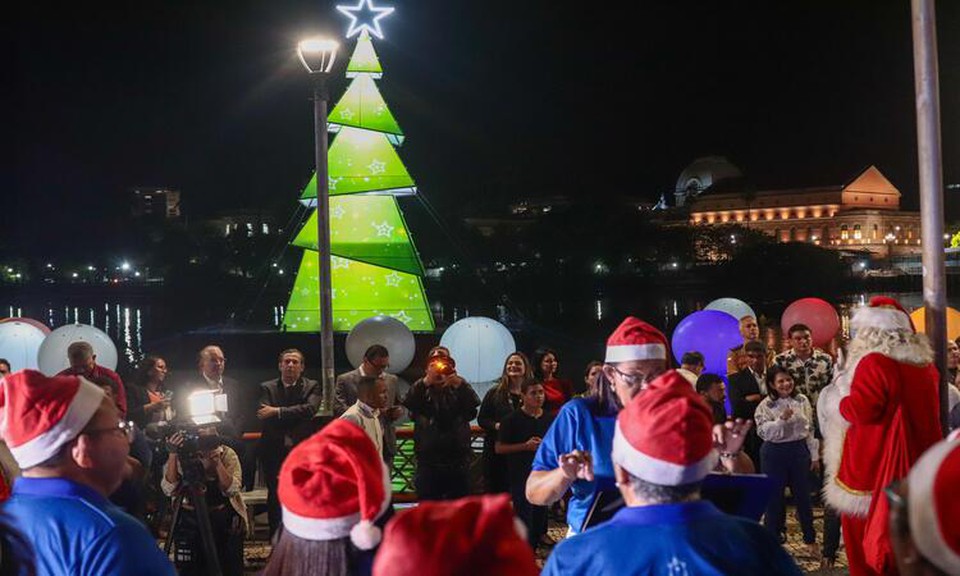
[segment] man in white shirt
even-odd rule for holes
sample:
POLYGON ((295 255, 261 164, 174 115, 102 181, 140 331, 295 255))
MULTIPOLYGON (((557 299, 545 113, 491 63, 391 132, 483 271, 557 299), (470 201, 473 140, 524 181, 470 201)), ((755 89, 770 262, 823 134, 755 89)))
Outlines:
POLYGON ((377 448, 379 454, 383 454, 384 433, 380 418, 380 412, 387 404, 387 387, 383 378, 372 376, 362 376, 357 382, 357 401, 344 412, 341 418, 349 421, 361 427, 371 439, 377 448))
POLYGON ((684 353, 681 359, 681 367, 676 371, 681 374, 695 389, 698 377, 702 374, 705 367, 704 362, 704 357, 702 353, 695 351, 689 351, 684 353))

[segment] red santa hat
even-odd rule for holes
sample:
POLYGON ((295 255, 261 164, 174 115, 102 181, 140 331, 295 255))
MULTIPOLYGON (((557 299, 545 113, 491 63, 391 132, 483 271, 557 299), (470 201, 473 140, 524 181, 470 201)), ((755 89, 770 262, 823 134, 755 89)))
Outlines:
POLYGON ((668 356, 668 347, 666 337, 658 330, 649 324, 632 316, 626 318, 608 338, 606 351, 605 362, 614 363, 636 360, 666 360, 668 356))
POLYGON ((319 432, 296 446, 284 461, 279 475, 278 496, 281 504, 284 530, 303 539, 318 541, 334 540, 348 536, 359 549, 371 549, 379 543, 382 531, 372 524, 388 507, 391 491, 388 471, 374 444, 362 429, 349 421, 338 419, 328 424, 319 432))
POLYGON ((619 413, 614 434, 612 458, 614 462, 637 478, 660 485, 675 486, 701 481, 715 467, 718 456, 713 447, 712 433, 713 421, 711 410, 706 403, 677 371, 671 370, 654 380, 619 413))
POLYGON ((883 296, 876 296, 870 299, 869 305, 858 308, 851 319, 851 327, 854 332, 864 328, 872 328, 884 330, 891 330, 915 332, 915 328, 909 315, 902 305, 894 298, 883 296))
POLYGON ((513 513, 509 497, 505 494, 489 496, 475 496, 448 502, 423 502, 415 508, 399 513, 387 526, 383 544, 378 551, 373 568, 373 576, 460 576, 474 574, 506 574, 524 576, 534 576, 539 573, 532 551, 517 529, 518 522, 513 513))
POLYGON ((0 433, 21 469, 31 468, 55 456, 61 447, 77 437, 96 412, 105 397, 104 390, 82 377, 74 376, 48 377, 36 370, 23 370, 0 379, 0 433))
POLYGON ((924 453, 909 473, 908 521, 914 542, 922 555, 947 574, 960 575, 960 477, 960 443, 953 441, 941 441, 924 453))

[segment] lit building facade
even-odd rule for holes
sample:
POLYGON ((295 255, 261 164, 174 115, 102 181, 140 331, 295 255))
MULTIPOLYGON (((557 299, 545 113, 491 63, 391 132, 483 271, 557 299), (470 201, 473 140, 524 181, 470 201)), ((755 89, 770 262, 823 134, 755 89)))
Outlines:
POLYGON ((829 248, 867 251, 876 257, 918 254, 921 248, 919 212, 900 211, 900 192, 875 166, 870 166, 846 185, 748 192, 727 189, 715 192, 708 189, 704 193, 686 197, 685 202, 689 209, 689 222, 694 225, 736 224, 772 235, 780 242, 808 242, 829 248))

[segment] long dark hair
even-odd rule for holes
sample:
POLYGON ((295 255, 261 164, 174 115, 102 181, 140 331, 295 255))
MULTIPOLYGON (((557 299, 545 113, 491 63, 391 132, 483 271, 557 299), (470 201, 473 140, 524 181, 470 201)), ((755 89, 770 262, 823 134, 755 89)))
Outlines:
POLYGON ((790 397, 795 398, 799 393, 798 384, 792 374, 780 365, 775 364, 767 369, 765 378, 768 394, 772 401, 779 399, 779 394, 774 387, 774 383, 777 375, 781 373, 785 374, 790 377, 793 382, 793 388, 790 397))
POLYGON ((507 374, 507 364, 512 357, 517 356, 521 358, 524 363, 525 368, 524 375, 524 380, 521 384, 521 389, 524 383, 533 380, 533 374, 531 370, 531 364, 527 356, 523 352, 515 351, 507 356, 504 362, 502 373, 497 382, 495 393, 499 401, 507 401, 509 395, 510 387, 509 378, 507 374))
POLYGON ((133 376, 133 383, 142 387, 146 388, 151 370, 155 368, 157 362, 163 359, 156 355, 147 355, 142 359, 133 376))
POLYGON ((306 540, 283 530, 274 548, 268 562, 261 576, 311 576, 315 574, 334 576, 350 576, 358 553, 352 546, 348 538, 323 541, 306 540))
POLYGON ((559 379, 559 356, 555 350, 549 347, 544 346, 539 348, 534 353, 533 362, 533 372, 534 376, 537 380, 542 382, 544 379, 544 375, 541 366, 543 359, 548 355, 553 355, 558 364, 558 369, 554 374, 554 379, 559 379))

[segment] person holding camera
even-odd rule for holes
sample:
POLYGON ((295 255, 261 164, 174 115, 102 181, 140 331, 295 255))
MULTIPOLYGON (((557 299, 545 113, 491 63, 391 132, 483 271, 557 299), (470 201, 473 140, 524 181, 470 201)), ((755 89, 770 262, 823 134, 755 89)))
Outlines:
MULTIPOLYGON (((215 428, 200 428, 195 437, 178 430, 167 439, 169 454, 161 484, 164 494, 173 497, 184 481, 184 466, 199 466, 200 478, 194 480, 202 483, 201 489, 209 514, 213 540, 221 571, 224 576, 243 576, 243 539, 248 530, 246 507, 240 495, 241 485, 241 464, 236 452, 226 445, 222 445, 215 428)), ((201 536, 195 503, 186 498, 176 526, 172 526, 175 544, 175 564, 181 576, 206 574, 208 561, 204 556, 201 536)))
POLYGON ((470 422, 477 416, 480 399, 472 387, 456 373, 455 362, 446 349, 438 347, 431 351, 425 375, 413 384, 402 404, 410 411, 414 424, 414 437, 417 468, 415 483, 420 501, 455 499, 469 494, 469 467, 472 456, 470 422))

